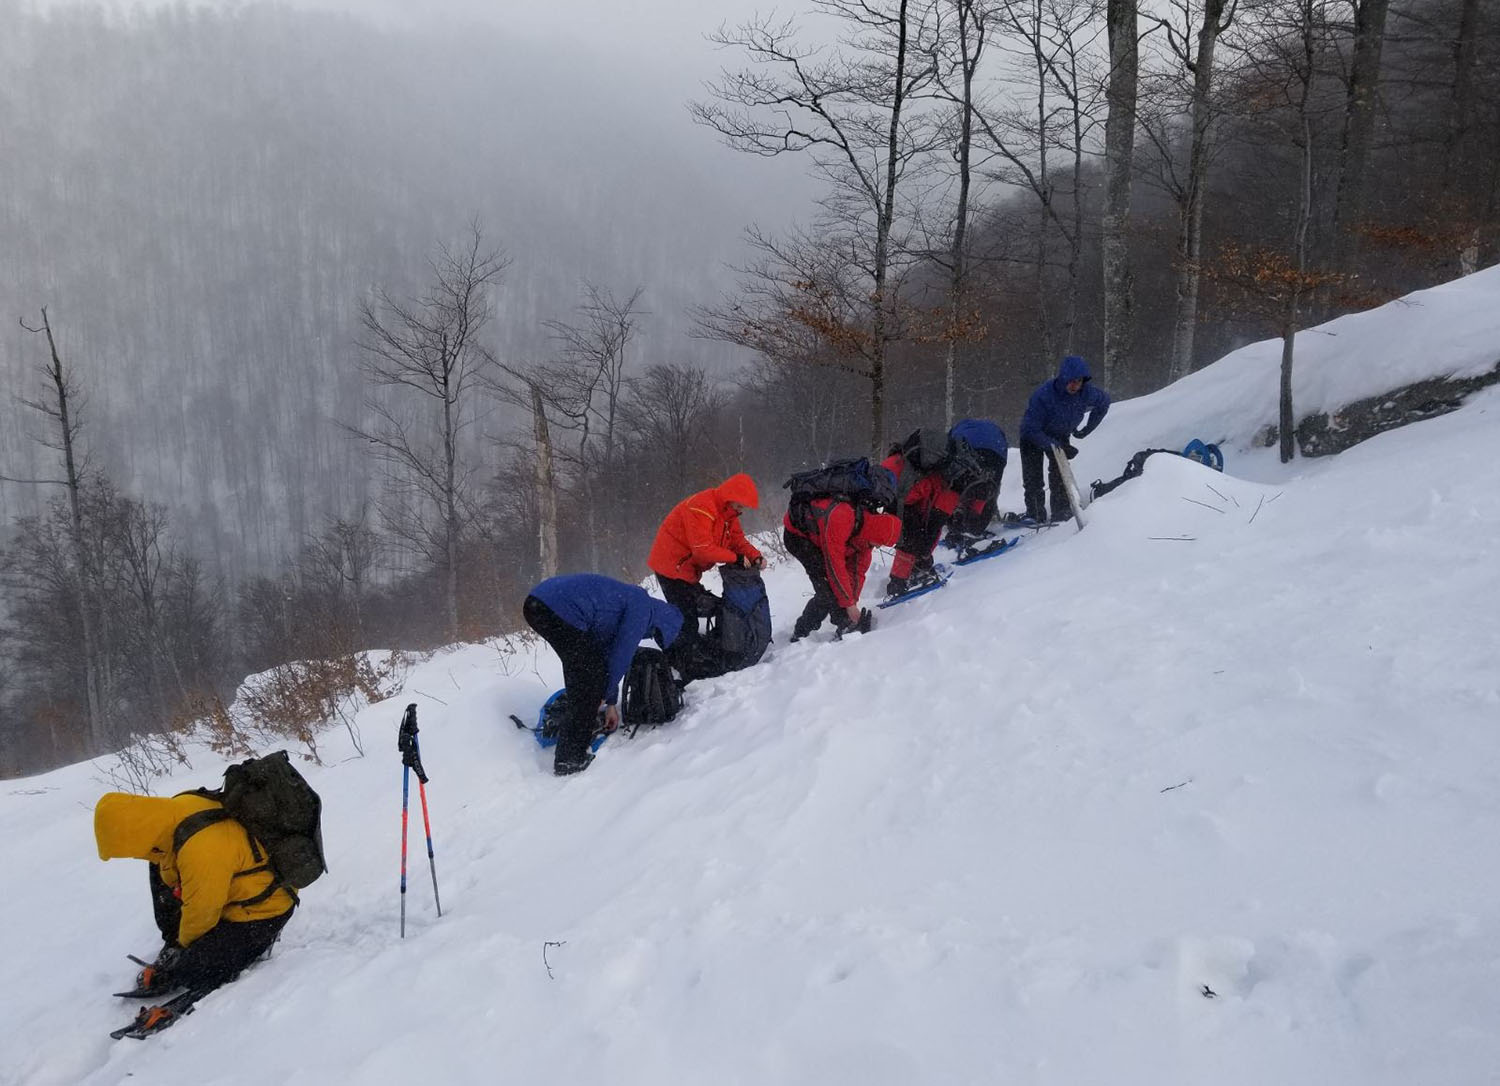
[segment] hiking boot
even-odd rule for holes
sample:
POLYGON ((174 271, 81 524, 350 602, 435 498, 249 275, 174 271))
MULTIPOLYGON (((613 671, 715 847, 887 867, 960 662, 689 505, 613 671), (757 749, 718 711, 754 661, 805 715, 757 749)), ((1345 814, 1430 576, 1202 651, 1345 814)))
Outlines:
POLYGON ((554 776, 566 776, 576 774, 586 770, 595 758, 595 754, 586 751, 580 759, 570 759, 556 758, 554 764, 554 776))
POLYGON ((888 597, 898 596, 907 593, 909 586, 908 578, 899 578, 894 576, 889 578, 885 590, 888 597))

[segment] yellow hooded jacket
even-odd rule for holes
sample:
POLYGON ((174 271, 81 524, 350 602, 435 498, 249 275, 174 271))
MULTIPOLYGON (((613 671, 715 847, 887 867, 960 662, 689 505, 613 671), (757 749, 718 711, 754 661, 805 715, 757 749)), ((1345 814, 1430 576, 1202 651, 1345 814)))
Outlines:
POLYGON ((173 833, 180 822, 192 813, 221 806, 214 800, 193 794, 162 798, 108 792, 96 804, 94 826, 100 859, 137 858, 157 864, 163 881, 179 891, 181 912, 178 941, 184 948, 223 920, 242 922, 279 916, 293 907, 293 899, 280 887, 266 899, 248 905, 238 904, 262 893, 274 880, 269 870, 251 871, 264 866, 266 850, 257 844, 261 859, 256 859, 247 830, 233 818, 211 824, 189 837, 179 853, 173 850, 173 833))

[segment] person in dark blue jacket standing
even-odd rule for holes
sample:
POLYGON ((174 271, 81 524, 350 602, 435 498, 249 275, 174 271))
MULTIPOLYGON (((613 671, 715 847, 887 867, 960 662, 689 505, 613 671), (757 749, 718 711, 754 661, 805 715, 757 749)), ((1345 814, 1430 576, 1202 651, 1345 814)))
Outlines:
POLYGON ((563 665, 568 711, 555 748, 554 772, 561 777, 587 768, 593 757, 589 750, 600 705, 605 708, 605 731, 613 731, 619 724, 618 700, 620 684, 640 642, 650 635, 665 650, 677 639, 683 624, 681 613, 673 606, 650 596, 644 589, 595 574, 577 574, 551 577, 537 585, 523 602, 523 618, 555 650, 563 665))
POLYGON ((1072 510, 1056 464, 1049 455, 1053 447, 1061 448, 1069 460, 1078 452, 1071 441, 1084 438, 1098 426, 1108 411, 1110 398, 1104 390, 1092 386, 1088 364, 1080 356, 1067 356, 1062 362, 1056 377, 1041 384, 1031 396, 1021 424, 1020 445, 1026 515, 1041 523, 1047 520, 1046 495, 1043 484, 1043 458, 1048 459, 1047 482, 1052 494, 1052 521, 1062 521, 1072 516, 1072 510), (1088 425, 1081 426, 1086 414, 1088 425))

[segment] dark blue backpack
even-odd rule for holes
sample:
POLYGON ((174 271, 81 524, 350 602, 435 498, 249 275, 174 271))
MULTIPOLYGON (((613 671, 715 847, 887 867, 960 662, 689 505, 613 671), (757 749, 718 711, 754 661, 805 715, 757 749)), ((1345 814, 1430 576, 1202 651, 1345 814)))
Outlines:
POLYGON ((709 619, 707 631, 698 639, 687 659, 681 660, 680 667, 686 679, 691 680, 713 677, 752 666, 760 660, 772 640, 769 600, 760 573, 756 570, 724 565, 719 567, 723 583, 723 595, 709 619))

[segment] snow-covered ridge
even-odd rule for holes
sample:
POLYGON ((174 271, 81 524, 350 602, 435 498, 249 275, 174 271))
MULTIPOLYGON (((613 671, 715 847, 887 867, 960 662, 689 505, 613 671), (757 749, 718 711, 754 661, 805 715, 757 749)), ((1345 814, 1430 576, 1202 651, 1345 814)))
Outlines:
MULTIPOLYGON (((1039 532, 1009 555, 959 570, 948 588, 883 613, 870 636, 786 643, 808 589, 794 565, 768 573, 778 641, 760 667, 692 686, 686 713, 668 728, 609 743, 588 773, 560 780, 509 712, 527 719, 559 680, 556 662, 528 639, 453 648, 412 666, 400 695, 358 711, 366 756, 334 753, 306 772, 324 797, 329 873, 307 892, 276 953, 170 1031, 139 1045, 106 1039, 130 1009, 112 998, 154 939, 141 864, 95 858, 89 807, 103 788, 90 766, 76 766, 0 788, 0 859, 13 874, 0 905, 11 983, 0 996, 0 1083, 607 1083, 818 1084, 1009 1083, 1066 1086, 1487 1083, 1500 1065, 1500 876, 1488 860, 1500 831, 1500 389, 1489 389, 1455 413, 1380 436, 1334 458, 1282 468, 1271 453, 1230 448, 1227 475, 1169 457, 1092 506, 1089 529, 1039 532), (394 737, 405 702, 417 702, 445 916, 437 918, 420 865, 408 891, 408 939, 397 940, 400 764, 394 737)), ((1168 391, 1116 407, 1076 460, 1081 480, 1112 476, 1136 448, 1253 431, 1275 399, 1225 360, 1168 391)), ((1431 365, 1453 365, 1494 303, 1468 321, 1451 312, 1454 347, 1429 328, 1431 365)), ((1370 349, 1326 362, 1395 371, 1406 362, 1370 349)), ((160 788, 210 783, 222 766, 202 762, 160 788)), ((1001 504, 1016 507, 1019 471, 1011 469, 1001 504)), ((1408 314, 1451 304, 1444 287, 1408 314)), ((1340 341, 1360 339, 1365 315, 1341 327, 1340 341)))

